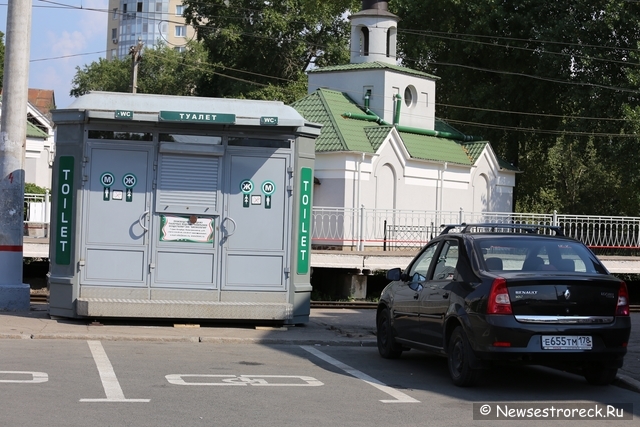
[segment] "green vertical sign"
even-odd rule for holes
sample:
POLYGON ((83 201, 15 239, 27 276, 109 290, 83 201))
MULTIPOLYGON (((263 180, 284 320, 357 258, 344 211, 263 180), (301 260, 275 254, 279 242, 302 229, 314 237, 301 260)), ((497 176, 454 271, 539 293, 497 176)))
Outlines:
POLYGON ((303 167, 300 172, 300 187, 298 232, 297 259, 297 274, 309 274, 310 257, 311 237, 310 230, 311 224, 312 202, 311 198, 312 194, 313 177, 311 168, 303 167))
POLYGON ((56 194, 57 201, 55 239, 55 262, 59 265, 69 265, 71 262, 71 251, 73 228, 71 221, 73 210, 73 204, 74 194, 73 190, 74 174, 74 157, 70 156, 61 156, 59 159, 58 176, 56 194))

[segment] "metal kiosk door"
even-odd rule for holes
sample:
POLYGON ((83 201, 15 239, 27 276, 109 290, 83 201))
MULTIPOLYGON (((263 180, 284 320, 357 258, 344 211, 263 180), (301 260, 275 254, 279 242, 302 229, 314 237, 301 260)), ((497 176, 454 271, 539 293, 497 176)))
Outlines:
POLYGON ((286 291, 289 268, 288 252, 290 239, 290 222, 291 196, 288 171, 290 160, 290 154, 275 154, 273 150, 243 147, 241 151, 230 147, 227 153, 227 169, 225 211, 226 215, 222 220, 224 265, 223 270, 223 290, 266 291, 286 291))
POLYGON ((90 161, 88 174, 89 180, 85 185, 83 207, 83 229, 81 255, 79 262, 81 273, 81 285, 104 286, 145 287, 148 281, 148 217, 150 206, 150 176, 153 161, 152 146, 136 146, 93 142, 89 142, 87 153, 90 161))
MULTIPOLYGON (((218 287, 217 277, 219 256, 218 235, 213 231, 218 225, 220 204, 218 200, 222 151, 208 151, 208 144, 194 144, 161 142, 159 150, 157 180, 152 223, 151 287, 155 295, 172 295, 165 298, 182 298, 188 294, 170 294, 159 292, 161 288, 177 291, 183 289, 210 291, 218 287)), ((214 299, 214 294, 210 293, 206 294, 192 294, 188 298, 214 299)))

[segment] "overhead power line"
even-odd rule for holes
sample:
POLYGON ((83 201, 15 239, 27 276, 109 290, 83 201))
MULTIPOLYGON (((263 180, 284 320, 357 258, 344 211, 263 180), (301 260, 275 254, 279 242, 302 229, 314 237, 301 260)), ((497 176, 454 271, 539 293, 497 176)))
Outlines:
MULTIPOLYGON (((609 90, 635 93, 638 91, 629 89, 591 83, 575 82, 549 78, 523 73, 487 69, 460 64, 455 64, 433 61, 433 65, 460 67, 482 72, 487 72, 525 77, 562 84, 596 87, 609 90)), ((609 49, 615 48, 605 46, 576 44, 571 43, 546 41, 467 34, 451 33, 444 33, 432 31, 400 30, 408 33, 429 35, 444 38, 458 40, 457 36, 471 37, 535 43, 541 43, 609 49)), ((637 137, 634 135, 609 134, 605 133, 597 134, 586 132, 567 132, 554 130, 530 129, 447 119, 448 122, 488 129, 499 129, 512 131, 557 134, 586 135, 612 137, 637 137)), ((219 64, 209 64, 205 67, 189 64, 184 64, 190 67, 206 71, 219 76, 262 87, 269 85, 211 70, 211 66, 225 70, 277 80, 294 82, 289 79, 236 69, 219 64)), ((436 104, 444 107, 476 110, 502 114, 515 114, 531 116, 563 118, 581 120, 595 120, 626 121, 626 119, 568 116, 539 113, 520 112, 443 104, 436 104)), ((104 9, 87 8, 70 5, 49 0, 38 0, 44 3, 48 3, 54 6, 38 6, 42 7, 50 7, 111 13, 111 11, 104 9)), ((105 51, 95 52, 36 59, 31 62, 61 59, 78 56, 97 54, 107 52, 105 51)), ((472 40, 460 40, 464 42, 488 44, 506 49, 520 49, 532 51, 537 51, 536 49, 522 48, 510 45, 495 45, 494 43, 480 42, 472 40)), ((241 32, 243 36, 270 39, 277 39, 253 33, 241 32)), ((624 61, 608 60, 597 58, 585 57, 588 59, 633 65, 624 61)), ((150 18, 146 19, 167 22, 177 24, 183 24, 183 22, 150 18)), ((541 53, 569 55, 556 52, 542 51, 541 53)), ((149 49, 145 54, 152 54, 153 50, 149 49)), ((407 62, 415 59, 404 57, 407 62)), ((640 51, 636 49, 622 49, 630 51, 640 51)), ((320 48, 324 46, 315 44, 320 48)))

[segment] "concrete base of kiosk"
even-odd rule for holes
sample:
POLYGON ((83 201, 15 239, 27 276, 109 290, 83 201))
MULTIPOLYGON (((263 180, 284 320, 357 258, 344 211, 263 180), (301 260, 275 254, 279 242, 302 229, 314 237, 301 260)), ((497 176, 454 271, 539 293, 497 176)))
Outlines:
POLYGON ((190 301, 171 301, 115 299, 97 298, 84 299, 80 298, 77 302, 76 310, 78 315, 82 316, 113 317, 175 318, 206 319, 245 319, 252 320, 256 319, 282 321, 292 319, 293 304, 283 303, 228 302, 190 301))

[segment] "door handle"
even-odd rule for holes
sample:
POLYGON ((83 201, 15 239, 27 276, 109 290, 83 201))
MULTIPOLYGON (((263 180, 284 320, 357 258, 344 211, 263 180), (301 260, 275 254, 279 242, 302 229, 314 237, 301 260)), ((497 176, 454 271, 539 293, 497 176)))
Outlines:
POLYGON ((230 233, 226 226, 224 226, 225 237, 229 237, 235 233, 237 229, 237 223, 230 217, 226 217, 222 222, 223 225, 228 219, 232 224, 233 222, 233 231, 231 232, 230 233))
POLYGON ((148 213, 149 215, 149 210, 145 210, 140 216, 138 221, 142 229, 146 232, 148 231, 148 229, 144 224, 143 219, 148 213))

